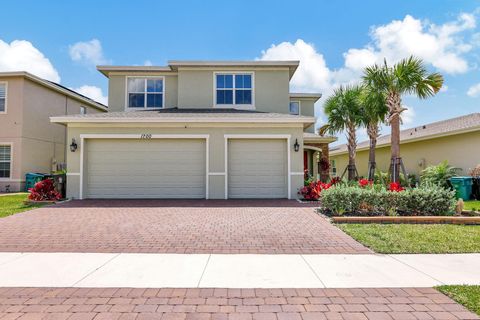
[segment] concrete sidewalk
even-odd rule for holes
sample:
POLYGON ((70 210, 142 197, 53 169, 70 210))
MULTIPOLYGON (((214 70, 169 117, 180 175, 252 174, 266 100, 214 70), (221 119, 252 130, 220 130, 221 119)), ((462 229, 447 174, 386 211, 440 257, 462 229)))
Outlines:
POLYGON ((429 287, 445 284, 480 284, 480 254, 422 255, 376 255, 372 254, 324 255, 262 255, 183 254, 75 253, 0 253, 0 287, 96 287, 177 288, 211 287, 220 288, 374 288, 429 287))

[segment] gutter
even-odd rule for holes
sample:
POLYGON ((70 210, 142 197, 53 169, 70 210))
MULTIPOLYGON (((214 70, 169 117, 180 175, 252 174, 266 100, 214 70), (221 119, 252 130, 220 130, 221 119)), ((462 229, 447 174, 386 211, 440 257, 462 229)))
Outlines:
MULTIPOLYGON (((433 134, 421 137, 406 139, 400 142, 400 145, 416 142, 433 139, 451 136, 454 135, 472 132, 479 131, 480 129, 480 125, 472 127, 448 132, 440 133, 433 134)), ((334 156, 339 155, 348 154, 348 150, 340 151, 336 152, 335 150, 330 150, 330 156, 334 156)), ((385 142, 387 143, 377 144, 376 149, 389 146, 392 144, 389 142, 385 142)), ((364 146, 366 147, 357 148, 357 152, 360 151, 364 151, 369 150, 369 146, 364 146)))

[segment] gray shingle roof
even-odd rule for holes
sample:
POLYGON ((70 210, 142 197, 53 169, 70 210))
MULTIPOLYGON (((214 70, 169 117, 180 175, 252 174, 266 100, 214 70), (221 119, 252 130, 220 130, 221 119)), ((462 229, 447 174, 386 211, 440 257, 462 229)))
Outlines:
MULTIPOLYGON (((470 129, 476 129, 480 130, 480 113, 474 113, 440 121, 403 130, 400 133, 400 138, 402 143, 411 140, 432 138, 441 135, 453 134, 458 131, 459 132, 470 129)), ((384 146, 390 144, 390 134, 380 136, 377 141, 377 146, 384 146)), ((338 146, 335 146, 330 149, 333 154, 347 152, 347 144, 343 144, 338 146)), ((369 140, 358 143, 357 150, 369 147, 369 140)))
POLYGON ((66 122, 73 121, 88 122, 89 120, 97 122, 103 120, 111 122, 127 120, 132 121, 138 120, 144 122, 153 121, 157 122, 173 120, 180 120, 191 121, 189 120, 202 121, 217 120, 225 119, 242 121, 243 120, 247 121, 251 119, 260 121, 263 120, 268 121, 272 120, 294 122, 312 123, 316 120, 312 117, 275 113, 262 112, 250 110, 227 109, 207 108, 209 109, 179 108, 167 108, 169 109, 125 112, 111 112, 105 113, 79 114, 67 116, 55 117, 50 118, 55 122, 66 122))

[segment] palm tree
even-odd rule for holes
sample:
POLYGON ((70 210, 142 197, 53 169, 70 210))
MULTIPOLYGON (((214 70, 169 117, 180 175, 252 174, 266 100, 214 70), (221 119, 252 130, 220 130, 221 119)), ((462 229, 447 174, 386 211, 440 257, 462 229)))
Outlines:
POLYGON ((377 91, 368 86, 364 86, 361 95, 362 111, 362 116, 361 118, 362 124, 367 129, 367 133, 369 137, 369 149, 368 172, 368 180, 373 180, 376 168, 375 150, 378 137, 380 136, 379 129, 379 125, 385 121, 388 110, 383 92, 377 91))
POLYGON ((320 130, 324 132, 327 131, 333 134, 346 130, 349 159, 348 168, 348 180, 355 180, 358 176, 355 163, 357 139, 356 138, 356 132, 357 128, 361 123, 361 115, 362 111, 360 97, 361 91, 361 87, 357 86, 340 86, 326 101, 324 105, 325 112, 328 118, 328 124, 320 130))
POLYGON ((401 97, 405 94, 413 94, 421 99, 425 99, 434 95, 440 90, 443 84, 443 78, 441 74, 437 73, 429 73, 422 60, 412 56, 402 60, 392 67, 388 66, 386 60, 383 66, 374 65, 365 69, 364 73, 363 80, 366 85, 379 92, 383 92, 386 96, 386 102, 388 109, 388 116, 387 121, 391 128, 391 163, 392 181, 398 182, 400 175, 399 173, 402 162, 400 155, 400 133, 401 113, 407 109, 402 107, 401 97))

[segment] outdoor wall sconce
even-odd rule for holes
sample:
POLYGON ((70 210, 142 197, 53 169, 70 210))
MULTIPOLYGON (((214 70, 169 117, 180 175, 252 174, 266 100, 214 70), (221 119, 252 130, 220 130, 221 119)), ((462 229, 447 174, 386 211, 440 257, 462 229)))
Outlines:
POLYGON ((77 150, 78 146, 74 138, 72 138, 72 141, 70 145, 70 150, 71 152, 75 152, 77 150))
POLYGON ((298 141, 298 139, 296 139, 294 145, 294 151, 297 152, 299 151, 299 146, 300 148, 298 141))

